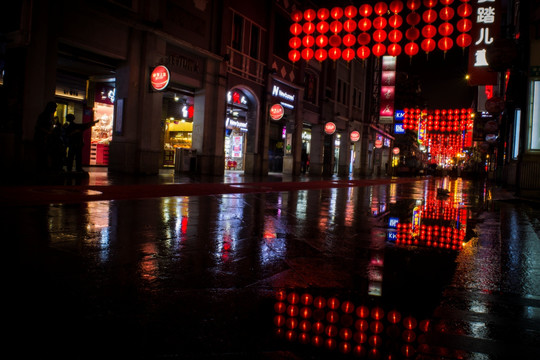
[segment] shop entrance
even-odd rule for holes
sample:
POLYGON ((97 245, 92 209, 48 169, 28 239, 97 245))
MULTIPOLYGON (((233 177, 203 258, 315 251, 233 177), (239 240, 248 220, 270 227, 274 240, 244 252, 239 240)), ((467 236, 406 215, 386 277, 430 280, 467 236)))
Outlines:
POLYGON ((175 91, 171 91, 164 93, 163 100, 162 125, 163 123, 163 149, 162 166, 166 168, 174 168, 177 154, 179 153, 178 149, 192 149, 193 122, 194 106, 194 97, 190 92, 182 90, 175 91))
POLYGON ((249 146, 253 147, 254 137, 256 130, 255 125, 256 121, 255 110, 255 103, 252 96, 248 91, 238 88, 234 88, 227 93, 227 106, 225 124, 224 155, 225 155, 225 170, 233 170, 246 171, 246 154, 249 150, 249 146))

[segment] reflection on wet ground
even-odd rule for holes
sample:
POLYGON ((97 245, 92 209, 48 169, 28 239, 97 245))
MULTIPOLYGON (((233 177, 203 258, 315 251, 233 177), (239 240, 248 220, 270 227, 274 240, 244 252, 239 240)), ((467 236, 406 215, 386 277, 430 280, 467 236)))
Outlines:
POLYGON ((107 354, 129 358, 236 359, 240 358, 295 359, 329 358, 434 359, 505 359, 519 351, 528 359, 538 358, 540 326, 539 210, 533 206, 493 200, 490 186, 457 180, 435 178, 416 182, 371 186, 204 196, 189 196, 1 208, 3 221, 18 230, 14 236, 20 247, 21 276, 20 321, 28 330, 28 337, 37 342, 40 353, 69 355, 73 358, 90 358, 107 348, 107 354), (52 323, 61 330, 49 332, 52 323))

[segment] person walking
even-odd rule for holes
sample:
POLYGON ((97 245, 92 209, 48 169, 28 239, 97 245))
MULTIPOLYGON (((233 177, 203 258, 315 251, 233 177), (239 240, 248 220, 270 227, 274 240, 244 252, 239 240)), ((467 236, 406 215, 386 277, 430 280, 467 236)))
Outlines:
POLYGON ((36 163, 36 169, 38 173, 43 174, 50 170, 51 166, 51 135, 53 131, 54 123, 54 115, 58 106, 54 101, 50 101, 46 105, 45 109, 40 113, 37 119, 34 131, 34 139, 33 137, 36 163))
POLYGON ((66 168, 68 172, 72 171, 73 163, 75 159, 75 168, 77 172, 84 172, 82 168, 82 151, 84 143, 83 136, 85 131, 89 129, 95 125, 99 120, 91 122, 80 124, 75 122, 75 116, 72 114, 68 114, 66 117, 67 124, 65 132, 67 138, 68 152, 66 168))

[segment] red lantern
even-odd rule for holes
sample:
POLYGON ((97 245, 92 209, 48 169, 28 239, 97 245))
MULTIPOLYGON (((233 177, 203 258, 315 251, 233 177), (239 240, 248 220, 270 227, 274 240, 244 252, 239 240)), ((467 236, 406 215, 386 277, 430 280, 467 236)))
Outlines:
POLYGON ((374 55, 378 57, 382 56, 384 55, 386 51, 386 47, 384 44, 380 43, 377 43, 373 46, 372 50, 374 55))
POLYGON ((427 25, 423 27, 422 32, 423 37, 428 38, 433 38, 437 33, 437 29, 432 25, 427 25))
POLYGON ((366 31, 370 29, 371 27, 371 23, 370 19, 366 18, 364 18, 358 21, 358 28, 363 31, 366 31))
POLYGON ((410 43, 407 43, 404 49, 405 53, 410 56, 413 56, 417 54, 419 50, 419 48, 417 44, 413 42, 408 42, 410 43))
POLYGON ((420 0, 407 0, 407 7, 412 11, 413 11, 417 10, 420 6, 420 0))
POLYGON ((345 21, 343 25, 343 29, 348 32, 352 32, 356 30, 356 21, 350 19, 346 21, 345 21))
POLYGON ((329 10, 325 8, 322 8, 317 11, 317 16, 319 20, 324 21, 328 19, 330 15, 330 11, 329 10))
POLYGON ((439 13, 439 18, 440 16, 441 20, 446 21, 450 20, 454 17, 455 13, 454 9, 450 7, 447 6, 442 8, 439 13))
POLYGON ((289 40, 289 45, 292 49, 296 49, 300 47, 301 45, 301 39, 298 37, 294 37, 289 40))
POLYGON ((329 43, 331 47, 339 47, 341 44, 341 37, 338 35, 331 35, 329 39, 329 43))
POLYGON ((355 54, 354 50, 350 48, 345 48, 342 53, 342 57, 344 60, 349 61, 353 60, 355 56, 355 54))
POLYGON ((471 15, 472 13, 472 7, 471 5, 467 3, 462 3, 464 4, 459 5, 457 11, 458 15, 461 17, 467 17, 471 15))
POLYGON ((392 42, 396 43, 401 41, 403 36, 401 31, 399 30, 391 30, 388 35, 388 39, 392 42))
POLYGON ((290 61, 295 62, 299 60, 301 56, 300 51, 296 50, 290 50, 288 56, 290 61))
POLYGON ((315 42, 315 38, 313 36, 307 35, 309 36, 304 36, 302 40, 302 45, 305 47, 311 47, 313 46, 315 42))
POLYGON ((373 8, 375 13, 380 16, 384 15, 386 13, 388 9, 388 5, 384 2, 379 2, 375 4, 374 8, 373 8))
POLYGON ((332 47, 328 52, 328 57, 331 59, 335 61, 339 59, 341 56, 341 51, 340 49, 336 47, 332 47))
POLYGON ((448 22, 444 22, 440 24, 438 30, 440 35, 444 37, 444 36, 448 36, 451 35, 454 29, 452 24, 448 22))
POLYGON ((462 19, 458 21, 457 26, 456 26, 459 32, 467 32, 471 30, 472 28, 472 21, 468 19, 462 19))
POLYGON ((349 47, 353 46, 356 42, 356 38, 355 36, 351 34, 348 34, 343 37, 343 44, 348 47, 349 47))
POLYGON ((317 36, 316 40, 315 40, 318 47, 324 47, 328 44, 328 40, 327 36, 323 35, 318 35, 320 36, 317 36))
POLYGON ((366 46, 362 46, 357 49, 357 55, 360 59, 365 60, 370 54, 370 49, 366 46))
POLYGON ((444 51, 448 51, 453 45, 453 41, 451 38, 447 37, 442 37, 438 42, 438 48, 444 51))
POLYGON ((373 10, 372 9, 371 5, 367 4, 364 4, 359 7, 359 15, 365 17, 366 17, 370 16, 373 10))
POLYGON ((371 40, 371 38, 369 34, 365 32, 361 33, 360 33, 357 38, 359 44, 362 45, 367 45, 371 40))
POLYGON ((306 22, 305 24, 304 22, 303 29, 304 33, 310 35, 308 34, 312 34, 315 30, 315 25, 311 22, 306 22))
MULTIPOLYGON (((455 1, 453 0, 440 0, 441 4, 444 5, 449 5, 453 3, 455 1)), ((463 1, 465 0, 461 0, 463 1)))
POLYGON ((408 40, 413 41, 419 38, 420 32, 418 29, 413 27, 414 28, 410 28, 406 31, 405 36, 408 40))
POLYGON ((293 23, 290 27, 290 31, 293 35, 297 36, 302 33, 302 27, 301 25, 297 23, 293 23))
POLYGON ((298 22, 302 20, 303 18, 303 13, 301 11, 297 10, 296 10, 291 13, 291 17, 294 22, 298 22))
POLYGON ((315 51, 314 58, 317 60, 321 62, 325 60, 326 60, 327 56, 327 51, 324 49, 318 49, 315 51))
POLYGON ((392 13, 396 14, 402 11, 404 7, 403 2, 400 0, 395 0, 390 3, 389 8, 392 13))
POLYGON ((463 48, 468 47, 472 42, 472 37, 468 34, 462 33, 464 34, 461 34, 457 37, 456 42, 457 45, 463 48))
POLYGON ((386 40, 387 34, 385 30, 377 30, 373 33, 373 37, 374 41, 378 42, 382 42, 386 40))
POLYGON ((339 7, 333 7, 331 11, 331 17, 336 20, 340 19, 343 15, 343 9, 339 7))
POLYGON ((436 11, 432 9, 429 9, 423 12, 422 18, 424 22, 430 24, 437 20, 437 13, 436 11))
POLYGON ((388 23, 389 25, 394 28, 400 27, 402 25, 403 21, 402 17, 399 15, 393 15, 389 18, 388 23))
POLYGON ((387 49, 387 53, 391 56, 393 56, 395 57, 400 55, 401 53, 401 47, 400 45, 396 43, 393 43, 389 45, 387 49))
POLYGON ((424 39, 421 44, 421 48, 427 53, 428 53, 434 50, 436 46, 436 41, 430 38, 426 38, 428 39, 424 39))
POLYGON ((342 31, 343 26, 341 22, 339 21, 332 21, 334 22, 330 23, 330 31, 336 34, 342 31))
POLYGON ((418 24, 420 22, 421 18, 419 14, 415 12, 412 12, 407 15, 406 20, 409 25, 414 26, 418 24))
POLYGON ((329 26, 328 22, 324 21, 321 21, 317 24, 316 28, 319 33, 324 34, 329 31, 329 26))
POLYGON ((424 0, 423 2, 425 7, 431 8, 435 6, 436 5, 438 1, 436 0, 424 0))
POLYGON ((355 17, 357 14, 357 8, 354 6, 350 5, 346 7, 345 6, 344 12, 346 17, 351 18, 355 17))
POLYGON ((313 49, 309 48, 304 48, 301 53, 302 58, 307 61, 314 57, 314 53, 313 49))
POLYGON ((373 20, 373 27, 376 29, 383 29, 385 28, 387 24, 387 20, 383 17, 378 17, 373 20))

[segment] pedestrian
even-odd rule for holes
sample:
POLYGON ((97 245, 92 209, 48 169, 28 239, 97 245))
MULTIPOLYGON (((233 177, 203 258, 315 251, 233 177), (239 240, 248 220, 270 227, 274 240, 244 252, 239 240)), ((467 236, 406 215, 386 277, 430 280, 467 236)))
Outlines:
POLYGON ((45 108, 38 116, 34 131, 34 139, 33 137, 36 163, 36 169, 38 173, 43 174, 47 172, 51 167, 51 140, 50 138, 53 131, 54 121, 54 115, 57 108, 57 103, 51 101, 46 104, 45 108))
POLYGON ((82 124, 75 123, 75 117, 73 114, 69 114, 66 116, 67 124, 65 129, 66 139, 67 137, 68 153, 66 167, 68 172, 72 171, 73 162, 75 159, 76 172, 84 172, 82 168, 82 151, 84 143, 83 136, 85 131, 95 125, 99 120, 82 124))
POLYGON ((49 137, 49 145, 51 161, 51 168, 54 172, 59 173, 63 170, 63 167, 65 163, 66 155, 66 149, 64 141, 63 131, 63 127, 57 117, 54 123, 53 128, 49 137))

